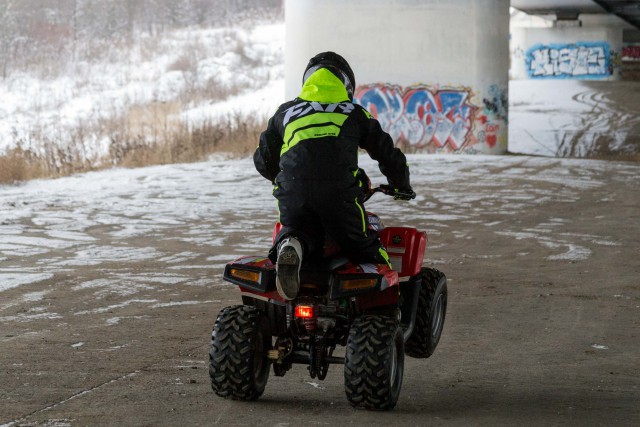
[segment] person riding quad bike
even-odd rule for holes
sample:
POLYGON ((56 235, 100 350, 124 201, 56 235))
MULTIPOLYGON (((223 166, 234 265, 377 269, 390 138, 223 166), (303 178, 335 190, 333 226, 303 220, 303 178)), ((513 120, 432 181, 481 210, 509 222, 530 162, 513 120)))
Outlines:
POLYGON ((261 136, 254 158, 257 170, 274 184, 280 215, 274 227, 270 255, 246 255, 226 264, 222 279, 239 287, 242 303, 225 307, 219 312, 212 330, 209 354, 209 374, 213 391, 218 397, 250 401, 258 399, 264 392, 270 372, 281 378, 296 364, 305 365, 312 379, 324 380, 331 365, 344 365, 344 393, 352 406, 372 410, 390 410, 397 404, 403 380, 405 356, 423 359, 433 354, 442 333, 447 303, 447 286, 445 273, 423 265, 428 235, 422 230, 401 224, 387 227, 376 214, 364 210, 364 202, 378 192, 399 199, 413 199, 406 158, 373 116, 362 107, 353 103, 354 75, 348 63, 336 53, 326 52, 312 57, 304 73, 302 91, 298 97, 280 106, 261 136), (358 165, 358 151, 363 148, 378 164, 389 185, 373 186, 358 165), (344 349, 344 355, 333 353, 339 347, 344 349))
POLYGON ((390 135, 381 129, 380 123, 364 108, 352 102, 355 85, 354 73, 346 60, 335 52, 323 52, 311 58, 304 72, 302 90, 298 97, 281 105, 268 123, 267 129, 262 133, 253 159, 258 172, 274 184, 274 197, 278 200, 279 218, 282 227, 268 256, 276 265, 277 273, 276 286, 279 294, 286 300, 295 299, 300 289, 300 268, 303 257, 321 256, 326 236, 332 238, 352 262, 387 264, 391 267, 388 254, 381 243, 377 232, 369 227, 366 212, 363 205, 364 195, 362 183, 359 178, 358 149, 362 148, 378 163, 390 186, 398 191, 398 198, 407 198, 406 194, 412 194, 409 170, 405 155, 396 147, 390 135))

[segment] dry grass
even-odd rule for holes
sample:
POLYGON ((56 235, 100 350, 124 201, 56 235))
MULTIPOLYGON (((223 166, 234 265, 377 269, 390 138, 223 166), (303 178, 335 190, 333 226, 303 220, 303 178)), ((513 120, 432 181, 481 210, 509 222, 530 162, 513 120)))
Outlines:
POLYGON ((148 105, 131 107, 128 113, 118 118, 112 119, 102 125, 110 139, 109 154, 105 161, 113 165, 128 167, 136 167, 160 164, 193 162, 204 160, 212 153, 222 151, 244 156, 255 148, 260 133, 266 126, 266 119, 259 120, 239 114, 233 115, 216 122, 208 121, 192 128, 177 118, 183 106, 177 102, 171 103, 156 103, 148 105))
POLYGON ((26 179, 26 172, 28 169, 24 158, 13 150, 4 156, 0 156, 0 183, 9 183, 26 179))
POLYGON ((43 158, 39 158, 29 151, 22 150, 21 148, 13 148, 3 155, 0 155, 0 183, 13 183, 27 180, 40 178, 46 176, 43 158))
POLYGON ((193 162, 206 160, 214 152, 225 152, 244 157, 255 149, 260 132, 266 127, 266 120, 248 119, 239 115, 229 117, 222 123, 209 122, 192 129, 183 124, 173 122, 161 114, 154 116, 153 111, 171 111, 172 107, 155 106, 146 111, 141 107, 135 108, 131 116, 111 121, 110 126, 124 125, 110 135, 109 154, 98 159, 89 160, 83 149, 85 142, 79 139, 62 147, 48 141, 42 153, 16 148, 0 156, 0 184, 4 184, 40 178, 51 178, 117 166, 122 167, 140 167, 152 165, 193 162), (151 122, 161 119, 160 125, 151 122))

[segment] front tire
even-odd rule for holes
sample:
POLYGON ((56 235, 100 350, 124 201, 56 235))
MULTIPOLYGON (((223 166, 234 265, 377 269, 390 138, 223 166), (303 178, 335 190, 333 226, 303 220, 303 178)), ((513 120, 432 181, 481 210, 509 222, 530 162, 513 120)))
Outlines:
POLYGON ((377 410, 389 410, 395 407, 401 390, 404 366, 404 342, 402 330, 397 320, 389 317, 370 315, 365 315, 356 319, 351 327, 347 343, 344 372, 346 396, 352 406, 377 410))
POLYGON ((253 306, 236 305, 224 308, 219 314, 213 329, 209 355, 209 374, 213 391, 219 396, 239 400, 254 400, 260 397, 264 391, 268 378, 270 367, 270 360, 266 357, 271 345, 271 337, 264 325, 265 320, 259 311, 253 306))
POLYGON ((435 350, 440 339, 446 315, 447 299, 447 283, 446 276, 438 270, 431 268, 423 268, 418 277, 421 288, 419 296, 415 325, 411 335, 405 344, 406 354, 414 358, 427 358, 431 356, 435 350))

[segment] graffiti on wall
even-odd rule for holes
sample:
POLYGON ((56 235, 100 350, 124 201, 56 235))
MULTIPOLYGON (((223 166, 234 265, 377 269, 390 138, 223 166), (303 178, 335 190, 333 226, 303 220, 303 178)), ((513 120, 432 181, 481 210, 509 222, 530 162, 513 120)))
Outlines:
POLYGON ((622 66, 622 56, 620 52, 617 52, 612 50, 611 52, 609 70, 610 75, 615 75, 613 74, 617 71, 615 70, 621 70, 622 66))
POLYGON ((559 44, 543 45, 539 44, 532 47, 527 51, 525 59, 530 78, 604 78, 611 75, 611 69, 610 65, 611 55, 609 44, 605 42, 580 42, 572 44, 559 44))
POLYGON ((483 98, 484 110, 485 114, 492 115, 501 120, 506 120, 507 118, 508 104, 507 89, 502 89, 497 85, 490 85, 488 91, 488 96, 483 98))
POLYGON ((639 61, 640 61, 640 45, 634 44, 636 45, 630 44, 632 45, 624 45, 622 48, 622 59, 626 60, 639 61))
POLYGON ((478 115, 477 119, 480 129, 477 134, 477 141, 480 143, 485 143, 488 147, 493 148, 498 144, 498 140, 500 133, 500 123, 506 123, 508 112, 508 100, 507 89, 494 84, 489 86, 487 96, 482 99, 484 106, 482 113, 478 115))
POLYGON ((476 112, 478 108, 470 103, 471 90, 467 88, 433 88, 423 85, 404 88, 397 85, 377 84, 359 87, 356 92, 353 100, 366 108, 371 114, 379 120, 383 129, 389 133, 396 142, 415 148, 431 148, 435 151, 457 151, 466 146, 476 143, 472 130, 476 112))

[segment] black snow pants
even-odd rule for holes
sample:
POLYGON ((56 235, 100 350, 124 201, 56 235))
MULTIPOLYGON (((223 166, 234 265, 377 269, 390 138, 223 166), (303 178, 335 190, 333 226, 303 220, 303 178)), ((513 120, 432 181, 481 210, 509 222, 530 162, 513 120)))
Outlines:
POLYGON ((346 184, 341 182, 306 180, 292 180, 279 183, 273 193, 277 200, 280 216, 279 220, 283 227, 276 239, 270 258, 275 261, 278 243, 287 236, 297 237, 304 246, 304 258, 322 256, 326 235, 335 240, 341 249, 341 253, 348 257, 352 262, 361 263, 368 262, 388 264, 388 256, 379 239, 378 233, 368 228, 368 219, 363 203, 363 192, 357 184, 346 184))

